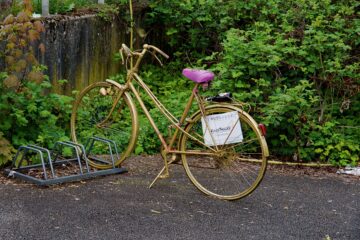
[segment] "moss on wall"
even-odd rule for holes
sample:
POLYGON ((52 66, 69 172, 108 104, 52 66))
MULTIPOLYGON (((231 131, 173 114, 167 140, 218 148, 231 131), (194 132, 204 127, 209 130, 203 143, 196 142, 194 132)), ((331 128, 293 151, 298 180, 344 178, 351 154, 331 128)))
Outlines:
POLYGON ((41 56, 38 52, 38 58, 40 62, 48 67, 47 73, 52 81, 54 87, 54 91, 58 93, 70 94, 74 90, 80 90, 90 83, 104 80, 109 76, 116 73, 120 67, 119 63, 114 61, 114 55, 120 47, 122 42, 126 42, 126 29, 125 24, 116 18, 111 22, 105 21, 95 15, 85 15, 80 17, 66 16, 58 16, 44 19, 44 22, 46 30, 42 37, 42 41, 46 47, 45 55, 41 56), (57 81, 65 78, 69 82, 64 85, 59 85, 57 81))

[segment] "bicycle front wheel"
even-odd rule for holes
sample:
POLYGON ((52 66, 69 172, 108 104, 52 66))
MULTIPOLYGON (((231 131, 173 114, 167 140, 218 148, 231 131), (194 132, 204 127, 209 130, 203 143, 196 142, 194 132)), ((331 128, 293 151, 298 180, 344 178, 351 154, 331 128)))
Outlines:
MULTIPOLYGON (((116 86, 107 82, 97 82, 86 87, 79 95, 74 104, 71 117, 71 135, 74 142, 85 144, 93 137, 104 139, 111 140, 111 151, 115 157, 114 161, 116 166, 120 164, 131 152, 135 144, 138 133, 138 121, 136 108, 128 92, 124 92, 120 97, 120 89, 116 86)), ((110 156, 110 150, 106 142, 94 141, 87 149, 92 157, 89 157, 90 165, 99 169, 106 169, 112 167, 112 160, 110 156)))
POLYGON ((205 108, 205 115, 207 117, 203 118, 200 112, 196 114, 190 119, 188 124, 185 128, 186 133, 180 139, 180 149, 182 152, 182 161, 186 172, 191 181, 199 190, 208 195, 218 198, 228 200, 234 200, 239 199, 248 195, 255 190, 261 181, 266 171, 268 150, 265 140, 258 128, 256 122, 246 113, 238 109, 231 106, 225 106, 218 105, 205 108), (222 125, 214 127, 207 120, 208 116, 219 117, 225 117, 224 113, 231 113, 238 116, 238 120, 233 121, 230 126, 220 129, 222 125), (236 130, 239 135, 239 127, 242 136, 237 140, 233 138, 236 130), (223 135, 215 134, 224 129, 223 135), (215 138, 222 138, 220 140, 215 138))

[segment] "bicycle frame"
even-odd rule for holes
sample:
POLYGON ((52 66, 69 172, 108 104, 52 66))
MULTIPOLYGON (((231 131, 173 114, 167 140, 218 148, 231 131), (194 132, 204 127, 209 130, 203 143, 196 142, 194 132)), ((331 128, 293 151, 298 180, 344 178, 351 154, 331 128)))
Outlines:
MULTIPOLYGON (((164 161, 163 167, 150 185, 150 187, 160 178, 169 177, 169 165, 175 162, 178 156, 180 156, 185 170, 192 183, 203 193, 222 199, 233 200, 241 198, 251 193, 261 181, 264 175, 269 154, 265 138, 265 132, 243 108, 243 104, 236 101, 222 103, 205 100, 200 93, 200 87, 208 85, 196 82, 185 105, 183 113, 177 118, 164 106, 138 74, 139 65, 146 52, 152 53, 155 59, 162 63, 155 53, 160 54, 167 58, 168 56, 155 46, 144 44, 142 50, 131 51, 124 43, 120 51, 123 63, 126 55, 126 68, 127 72, 125 85, 112 80, 108 80, 90 85, 81 92, 74 105, 71 118, 71 130, 72 138, 77 141, 77 136, 93 134, 93 127, 96 133, 105 134, 114 139, 120 144, 125 140, 124 147, 116 164, 121 164, 131 153, 134 148, 139 132, 139 122, 136 100, 144 113, 154 131, 162 144, 161 155, 164 161), (152 103, 169 122, 169 134, 165 137, 157 125, 149 109, 142 99, 144 93, 151 99, 152 103), (218 177, 210 178, 205 181, 200 180, 203 176, 197 174, 208 170, 213 171, 210 175, 224 176, 227 180, 235 182, 228 188, 217 181, 218 177), (131 135, 118 135, 122 126, 131 135), (106 109, 95 105, 100 101, 106 105, 106 109), (120 122, 129 120, 131 116, 131 126, 126 122, 120 122), (80 124, 78 130, 76 130, 76 124, 80 124), (83 115, 76 115, 79 111, 83 115), (220 184, 217 188, 211 187, 220 184), (94 102, 90 101, 94 97, 94 102)), ((102 169, 109 168, 108 164, 92 162, 92 166, 102 169)))
MULTIPOLYGON (((154 46, 145 44, 142 50, 137 52, 133 52, 123 43, 120 53, 127 70, 127 76, 125 85, 122 85, 112 80, 105 80, 108 82, 116 86, 121 90, 113 105, 108 117, 110 117, 111 113, 115 110, 116 105, 125 92, 132 92, 146 116, 159 139, 166 153, 186 154, 207 155, 214 155, 219 150, 216 144, 212 147, 208 146, 200 140, 185 131, 183 127, 186 121, 195 98, 198 104, 199 110, 202 116, 205 116, 205 104, 199 94, 199 86, 202 84, 196 83, 186 105, 184 111, 179 120, 171 114, 171 113, 157 98, 150 89, 140 77, 138 74, 140 64, 145 54, 151 50, 153 50, 152 54, 158 62, 163 65, 155 53, 159 53, 165 57, 168 58, 166 54, 154 46), (146 93, 152 100, 155 105, 160 111, 169 121, 175 128, 175 132, 170 137, 170 141, 167 142, 158 128, 149 111, 146 107, 134 85, 133 82, 136 82, 146 93), (183 134, 207 148, 211 150, 211 153, 191 152, 184 152, 174 149, 173 147, 180 133, 183 134), (127 56, 126 62, 124 62, 123 54, 124 52, 127 56), (135 64, 133 65, 134 56, 137 57, 135 64), (128 60, 130 57, 130 65, 128 68, 128 60)), ((229 107, 229 105, 233 106, 233 111, 238 111, 245 115, 249 116, 248 118, 251 119, 249 115, 237 106, 227 103, 226 106, 229 107)), ((205 124, 209 130, 208 120, 204 119, 205 124)), ((213 143, 215 143, 214 138, 210 132, 213 143)), ((230 135, 235 126, 235 123, 232 130, 231 128, 230 135)), ((108 118, 107 118, 102 122, 106 122, 108 118)), ((256 125, 255 120, 252 124, 256 125)), ((219 105, 224 106, 223 104, 217 104, 219 105)))
MULTIPOLYGON (((162 144, 164 150, 161 154, 164 161, 164 167, 162 168, 149 187, 152 187, 155 182, 160 178, 165 178, 169 176, 168 166, 176 160, 176 155, 173 156, 171 161, 168 161, 166 154, 182 154, 205 155, 216 155, 217 146, 216 150, 206 145, 198 139, 185 131, 182 127, 185 123, 194 100, 196 99, 200 110, 203 116, 205 112, 205 106, 198 93, 198 88, 200 84, 195 84, 184 110, 180 120, 173 116, 169 110, 162 104, 139 76, 137 73, 131 72, 128 75, 126 85, 121 85, 111 80, 106 80, 106 81, 119 87, 121 91, 116 99, 108 116, 103 122, 105 122, 115 109, 115 107, 125 92, 132 92, 150 123, 162 144), (155 105, 160 111, 170 122, 171 126, 175 126, 175 132, 170 136, 170 140, 168 143, 158 128, 149 111, 142 100, 140 95, 133 83, 134 80, 146 93, 152 100, 155 105), (173 146, 178 138, 179 134, 185 134, 200 144, 212 150, 213 151, 207 153, 196 151, 187 151, 183 152, 178 149, 173 149, 173 146)), ((207 121, 205 120, 206 124, 208 125, 207 121)))
MULTIPOLYGON (((199 84, 195 84, 180 120, 173 116, 171 112, 161 103, 137 73, 141 62, 146 52, 153 48, 154 52, 158 52, 167 58, 167 55, 157 48, 153 46, 145 44, 141 52, 131 52, 124 43, 120 52, 123 59, 123 50, 128 57, 124 63, 125 63, 127 70, 127 77, 125 85, 121 85, 111 80, 105 80, 108 82, 118 86, 121 90, 118 97, 116 99, 108 116, 109 117, 115 109, 116 105, 126 91, 132 92, 145 114, 165 150, 165 153, 175 153, 180 154, 184 153, 188 154, 207 155, 213 155, 212 153, 190 152, 183 152, 173 149, 173 146, 177 139, 179 133, 185 134, 192 139, 215 152, 219 149, 215 146, 216 150, 206 145, 195 137, 186 132, 182 127, 186 121, 188 115, 195 98, 203 117, 205 114, 205 105, 198 93, 199 84), (136 89, 133 83, 134 81, 141 87, 152 100, 155 105, 166 118, 168 119, 172 126, 175 126, 175 133, 170 137, 171 141, 167 142, 158 128, 149 111, 143 102, 139 93, 136 89), (138 57, 134 65, 133 64, 134 55, 138 57), (128 62, 128 58, 130 58, 130 68, 127 67, 128 62)), ((152 55, 163 65, 155 54, 152 55)), ((213 142, 215 142, 213 137, 210 133, 213 142)), ((107 118, 102 122, 106 122, 108 118, 107 118)), ((206 125, 208 126, 206 119, 205 121, 206 125)))
MULTIPOLYGON (((223 104, 215 104, 208 106, 199 94, 199 86, 202 84, 196 83, 187 102, 183 112, 179 120, 164 106, 141 78, 138 74, 139 65, 143 57, 147 51, 152 50, 162 54, 163 56, 167 57, 167 55, 157 48, 153 46, 145 44, 141 52, 132 52, 124 44, 120 52, 122 57, 124 52, 127 56, 126 63, 127 74, 126 83, 122 85, 112 80, 105 80, 113 85, 117 86, 120 90, 114 102, 108 115, 99 125, 106 122, 110 117, 122 97, 128 93, 132 93, 146 116, 160 141, 163 147, 161 152, 164 162, 164 166, 151 184, 150 187, 155 183, 158 178, 164 178, 169 176, 168 165, 172 163, 176 160, 176 155, 181 154, 216 156, 229 149, 219 149, 214 138, 212 133, 210 132, 210 136, 214 144, 210 146, 205 144, 205 142, 198 138, 204 138, 200 135, 198 136, 194 136, 186 131, 187 124, 192 123, 193 116, 199 116, 200 113, 203 118, 206 129, 210 129, 208 121, 205 117, 205 113, 207 109, 216 108, 225 108, 242 113, 250 121, 252 126, 257 126, 256 122, 245 112, 240 108, 229 103, 223 104), (175 129, 173 133, 169 135, 169 139, 167 142, 162 133, 161 133, 149 111, 145 105, 141 97, 139 92, 134 85, 134 83, 141 87, 150 98, 156 107, 168 120, 175 129), (181 139, 182 136, 186 136, 211 151, 203 152, 195 150, 181 150, 178 144, 177 148, 173 148, 176 141, 181 139), (195 99, 198 106, 198 110, 194 115, 188 116, 195 99), (172 158, 169 162, 167 158, 167 154, 172 154, 172 158), (133 64, 133 57, 138 56, 134 65, 133 64), (128 67, 128 60, 130 57, 130 67, 128 67)), ((266 145, 264 137, 260 133, 258 129, 254 130, 260 138, 262 143, 266 145)), ((230 131, 228 139, 236 125, 236 122, 230 131)), ((161 62, 154 53, 154 57, 161 63, 161 62)), ((136 129, 136 135, 135 139, 137 139, 138 132, 136 129)), ((268 155, 268 151, 264 150, 265 155, 268 155)), ((226 140, 222 145, 226 144, 227 138, 226 140)), ((137 130, 139 126, 135 126, 137 130)), ((130 98, 129 101, 133 102, 130 98)))
MULTIPOLYGON (((205 116, 205 105, 200 96, 198 89, 201 84, 195 84, 184 110, 179 120, 176 119, 171 113, 156 97, 140 77, 135 72, 133 75, 129 75, 127 83, 122 85, 111 80, 105 80, 108 82, 118 86, 121 90, 113 105, 112 109, 109 115, 109 117, 123 94, 130 91, 135 97, 158 137, 161 143, 164 148, 164 152, 161 153, 164 161, 164 167, 162 168, 149 187, 152 187, 155 182, 160 178, 165 178, 169 176, 168 166, 176 161, 176 154, 215 156, 228 149, 223 149, 219 150, 215 144, 215 148, 209 146, 195 136, 192 135, 185 131, 187 122, 192 121, 187 118, 195 98, 198 104, 200 113, 203 116, 205 116), (176 129, 170 137, 168 143, 158 128, 149 111, 145 105, 138 91, 134 86, 133 81, 137 83, 146 93, 152 100, 155 105, 176 129), (211 150, 210 152, 191 151, 191 150, 182 151, 173 148, 174 145, 180 134, 184 134, 196 141, 203 146, 211 150), (166 154, 173 154, 172 160, 168 161, 166 154)), ((252 119, 248 114, 237 107, 226 104, 218 104, 213 107, 225 107, 235 111, 239 111, 249 119, 252 119)), ((205 117, 204 120, 204 121, 208 129, 210 128, 205 117)), ((266 143, 262 135, 261 140, 266 146, 266 143)), ((268 157, 268 151, 266 147, 265 153, 268 157)), ((231 129, 229 136, 234 128, 236 124, 234 124, 233 129, 231 129)), ((257 122, 252 122, 255 127, 257 122)), ((213 139, 213 142, 215 142, 211 132, 210 134, 213 139)))
MULTIPOLYGON (((106 81, 118 86, 121 90, 118 96, 114 102, 113 107, 109 115, 110 116, 116 105, 121 98, 122 94, 123 94, 127 91, 131 92, 135 97, 144 113, 162 144, 164 148, 166 153, 175 153, 179 154, 184 153, 188 154, 209 155, 213 155, 209 153, 189 152, 182 152, 173 148, 174 145, 180 133, 188 135, 189 137, 212 150, 214 151, 216 150, 206 145, 195 137, 184 131, 184 128, 182 128, 185 124, 193 103, 196 98, 200 111, 204 113, 205 106, 198 93, 199 84, 195 84, 195 85, 190 96, 182 114, 179 120, 175 117, 172 114, 157 98, 140 77, 138 74, 134 73, 130 75, 126 84, 125 85, 121 85, 111 80, 106 80, 106 81), (166 141, 166 140, 161 132, 158 128, 149 111, 145 105, 138 91, 134 86, 133 81, 135 81, 146 93, 152 100, 154 104, 160 111, 168 120, 175 129, 174 133, 170 136, 170 141, 166 141)), ((103 121, 107 121, 106 119, 103 121)))

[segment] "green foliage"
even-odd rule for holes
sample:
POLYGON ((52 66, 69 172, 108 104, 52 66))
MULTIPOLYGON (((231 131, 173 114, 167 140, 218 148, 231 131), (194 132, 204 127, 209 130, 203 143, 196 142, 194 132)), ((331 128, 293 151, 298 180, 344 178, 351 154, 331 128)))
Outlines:
MULTIPOLYGON (((168 45, 162 48, 172 53, 172 62, 165 68, 146 66, 142 69, 141 76, 164 104, 179 118, 191 89, 191 82, 180 76, 180 70, 185 67, 194 67, 212 69, 217 75, 210 90, 206 95, 230 90, 238 100, 245 101, 251 105, 252 113, 257 121, 266 123, 268 130, 267 138, 271 153, 276 156, 299 161, 319 161, 330 162, 336 165, 358 164, 360 152, 358 141, 360 137, 360 94, 360 2, 356 0, 335 1, 323 0, 307 0, 289 1, 271 0, 267 1, 253 0, 245 1, 227 0, 199 0, 193 1, 149 0, 150 10, 144 15, 144 27, 149 39, 159 38, 155 33, 163 32, 168 45)), ((10 119, 0 123, 0 130, 11 143, 17 144, 29 139, 34 142, 49 141, 51 133, 65 138, 63 127, 59 130, 56 126, 65 126, 68 100, 60 96, 58 102, 52 101, 53 95, 43 95, 44 87, 30 80, 28 73, 32 70, 36 73, 41 72, 41 68, 32 68, 15 50, 21 46, 21 41, 8 45, 12 38, 12 32, 19 33, 22 29, 20 25, 1 33, 0 40, 5 42, 6 56, 14 56, 6 59, 8 74, 0 81, 2 88, 0 106, 0 116, 2 120, 4 116, 10 119), (35 123, 53 126, 48 131, 39 127, 36 132, 26 135, 28 126, 35 126, 35 123), (15 82, 15 91, 7 91, 4 84, 15 82), (31 91, 38 92, 37 97, 45 103, 36 102, 27 96, 35 94, 31 91), (63 102, 62 107, 56 111, 53 107, 59 102, 63 102), (11 109, 9 105, 14 103, 15 108, 11 109), (22 76, 21 71, 28 71, 22 76), (59 116, 58 111, 65 114, 59 116)), ((160 144, 146 119, 142 117, 140 121, 141 129, 138 144, 135 150, 137 154, 158 152, 160 144)), ((169 124, 154 107, 150 110, 161 131, 167 133, 169 124)), ((62 10, 66 12, 71 4, 84 1, 65 1, 62 10)), ((111 0, 106 3, 123 4, 128 2, 121 0, 111 0)), ((151 100, 143 94, 145 105, 150 106, 151 100)), ((32 79, 44 78, 44 75, 33 74, 32 79)), ((32 42, 27 31, 26 43, 32 42)), ((99 15, 108 16, 105 8, 99 15)), ((14 17, 6 20, 15 22, 14 17)), ((25 46, 24 52, 30 52, 25 46)))
POLYGON ((312 84, 307 81, 303 80, 296 86, 292 88, 278 88, 269 98, 269 100, 265 107, 261 108, 265 116, 263 120, 267 126, 271 126, 269 129, 269 139, 272 146, 278 149, 278 153, 284 155, 293 155, 293 159, 310 160, 312 156, 304 155, 300 149, 306 148, 309 142, 309 138, 308 135, 311 130, 312 125, 316 124, 316 119, 317 114, 312 110, 318 103, 319 99, 314 89, 312 89, 312 84), (287 147, 283 148, 285 143, 287 147))
POLYGON ((105 3, 110 5, 114 4, 119 5, 127 5, 129 4, 129 0, 105 0, 105 3))
POLYGON ((359 149, 358 145, 360 117, 359 95, 360 89, 360 4, 357 0, 335 1, 324 0, 296 1, 282 1, 278 0, 264 1, 255 0, 245 1, 157 1, 150 1, 151 12, 146 16, 149 27, 163 28, 170 47, 177 50, 173 53, 172 71, 180 72, 184 65, 212 69, 218 78, 213 82, 212 92, 232 91, 235 97, 252 105, 252 114, 258 121, 267 123, 269 133, 267 137, 272 154, 299 161, 326 161, 337 165, 358 164, 359 149))
POLYGON ((224 1, 213 0, 181 1, 164 0, 160 1, 152 0, 149 1, 152 11, 148 13, 146 19, 147 23, 153 27, 165 26, 166 39, 171 47, 177 51, 174 54, 177 58, 186 60, 192 63, 196 62, 204 54, 211 54, 211 52, 221 50, 219 34, 220 36, 231 26, 236 26, 243 15, 239 6, 243 4, 236 0, 224 1))
MULTIPOLYGON (((110 21, 115 13, 117 14, 119 12, 118 5, 123 5, 128 3, 128 0, 106 0, 104 4, 98 4, 98 0, 49 0, 49 8, 50 14, 65 14, 79 10, 88 10, 92 11, 97 12, 100 17, 107 21, 110 21)), ((42 0, 33 0, 34 12, 37 13, 42 13, 42 0)))
MULTIPOLYGON (((244 32, 243 30, 235 29, 230 29, 226 34, 223 44, 224 50, 221 54, 221 62, 213 66, 213 70, 217 72, 221 78, 221 81, 217 81, 213 86, 217 89, 233 89, 235 97, 242 101, 247 101, 255 107, 260 102, 264 102, 271 91, 270 85, 273 79, 273 75, 269 73, 269 69, 276 67, 280 60, 279 53, 276 51, 277 47, 268 44, 273 41, 274 37, 265 33, 257 33, 254 31, 244 32)), ((263 25, 266 29, 268 26, 263 25)))
POLYGON ((10 160, 13 150, 13 146, 18 147, 22 145, 35 143, 47 147, 51 147, 54 142, 60 140, 68 140, 69 130, 68 124, 70 115, 72 98, 56 94, 50 93, 51 85, 47 77, 43 73, 45 67, 39 65, 34 55, 34 45, 38 44, 40 52, 44 52, 45 48, 43 44, 38 43, 40 35, 44 30, 42 23, 31 19, 32 11, 30 0, 24 0, 23 5, 24 9, 18 13, 16 17, 10 15, 4 20, 4 24, 0 30, 0 46, 4 47, 1 52, 0 58, 5 64, 4 72, 0 72, 0 167, 10 160))
MULTIPOLYGON (((50 14, 64 14, 78 8, 92 6, 97 3, 97 0, 49 0, 49 8, 50 14)), ((41 13, 42 0, 33 0, 34 12, 39 13, 41 13)))
MULTIPOLYGON (((24 0, 24 9, 18 13, 16 17, 11 14, 6 17, 4 21, 4 25, 1 29, 0 36, 0 47, 1 51, 0 58, 4 58, 5 66, 5 70, 8 75, 3 81, 3 86, 14 91, 21 91, 24 84, 25 79, 31 81, 39 83, 44 79, 41 68, 37 67, 38 63, 34 55, 34 44, 40 39, 40 35, 44 30, 43 24, 39 21, 32 21, 31 18, 32 10, 30 0, 24 0)), ((41 53, 44 53, 45 47, 41 42, 38 46, 41 53)))
POLYGON ((99 5, 98 7, 98 11, 97 15, 102 19, 105 21, 111 22, 116 15, 119 11, 119 7, 118 6, 114 4, 110 5, 109 4, 105 4, 103 5, 99 5))
POLYGON ((320 160, 329 162, 335 165, 343 166, 350 165, 355 166, 359 161, 360 151, 360 147, 358 141, 359 137, 359 129, 351 129, 357 131, 357 134, 348 134, 342 128, 345 126, 341 126, 338 122, 327 122, 322 126, 318 126, 309 136, 313 143, 312 148, 306 149, 307 151, 311 150, 320 160))
POLYGON ((8 140, 3 137, 3 133, 1 131, 0 133, 0 167, 4 166, 5 165, 9 162, 10 162, 12 158, 12 154, 14 153, 14 149, 13 148, 9 142, 8 140))
POLYGON ((29 81, 25 82, 23 91, 17 92, 6 90, 0 80, 0 131, 4 133, 4 137, 9 140, 13 146, 17 147, 25 144, 36 143, 45 146, 51 146, 55 141, 68 139, 68 124, 71 111, 71 97, 51 93, 45 94, 52 86, 47 80, 39 84, 29 81))

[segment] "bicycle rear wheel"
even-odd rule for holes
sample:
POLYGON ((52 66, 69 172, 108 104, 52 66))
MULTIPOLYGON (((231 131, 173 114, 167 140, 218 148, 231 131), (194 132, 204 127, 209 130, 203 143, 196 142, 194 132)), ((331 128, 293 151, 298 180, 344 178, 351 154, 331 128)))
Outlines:
POLYGON ((205 122, 200 112, 191 118, 184 130, 189 134, 183 134, 180 140, 180 149, 183 153, 182 158, 183 165, 188 176, 192 182, 199 190, 208 195, 218 198, 228 200, 234 200, 239 199, 248 195, 259 185, 266 171, 268 150, 265 140, 258 128, 256 122, 246 113, 236 108, 217 105, 206 108, 205 116, 221 116, 219 114, 234 112, 239 116, 238 120, 231 123, 232 125, 230 133, 223 140, 219 140, 216 145, 217 140, 211 144, 204 145, 204 138, 206 131, 217 131, 205 122), (242 139, 231 143, 229 139, 233 137, 234 130, 239 123, 242 134, 242 139))
MULTIPOLYGON (((132 151, 136 141, 138 130, 138 121, 136 108, 128 92, 126 92, 119 98, 120 89, 114 85, 107 82, 97 82, 86 87, 78 96, 74 104, 71 117, 71 135, 74 142, 86 144, 91 137, 95 137, 107 139, 113 141, 116 145, 118 155, 115 154, 115 148, 112 144, 112 150, 115 157, 115 166, 119 165, 132 151)), ((93 157, 89 159, 91 165, 99 169, 111 168, 112 164, 107 144, 103 142, 95 141, 93 145, 88 147, 87 151, 89 151, 93 157)))

